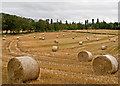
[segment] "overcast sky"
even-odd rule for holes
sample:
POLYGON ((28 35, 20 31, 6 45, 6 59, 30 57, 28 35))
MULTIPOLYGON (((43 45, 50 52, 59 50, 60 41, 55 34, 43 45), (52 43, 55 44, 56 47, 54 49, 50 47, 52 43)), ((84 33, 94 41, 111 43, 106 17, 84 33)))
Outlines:
POLYGON ((100 20, 101 21, 105 20, 107 22, 117 22, 118 20, 118 1, 120 0, 58 0, 33 0, 2 0, 2 12, 16 15, 20 16, 27 17, 35 19, 49 19, 53 18, 55 22, 58 19, 63 21, 68 20, 70 22, 74 21, 77 22, 85 22, 83 21, 87 19, 91 21, 93 17, 95 19, 95 22, 98 17, 100 20))

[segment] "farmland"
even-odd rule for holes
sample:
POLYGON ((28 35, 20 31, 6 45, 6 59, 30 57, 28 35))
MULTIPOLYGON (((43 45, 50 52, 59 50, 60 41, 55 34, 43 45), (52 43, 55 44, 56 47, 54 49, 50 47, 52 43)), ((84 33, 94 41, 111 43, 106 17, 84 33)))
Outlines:
POLYGON ((94 58, 99 55, 109 54, 113 56, 118 60, 118 30, 91 30, 87 31, 87 30, 72 31, 64 30, 66 31, 54 32, 45 32, 45 40, 39 40, 39 37, 43 37, 43 33, 34 33, 28 34, 16 35, 12 36, 12 35, 7 36, 5 41, 4 39, 2 42, 2 80, 3 84, 6 84, 10 82, 8 82, 7 71, 7 66, 8 62, 11 58, 23 56, 29 56, 35 58, 38 63, 40 67, 40 71, 39 78, 36 80, 28 81, 24 83, 31 84, 118 84, 118 71, 114 74, 103 76, 98 75, 94 74, 92 67, 92 61, 90 62, 79 62, 78 57, 78 53, 83 50, 86 50, 92 53, 93 57, 94 58), (57 52, 52 52, 52 46, 58 46, 59 48, 57 52), (107 46, 107 50, 101 50, 101 46, 104 46, 102 45, 107 46), (57 39, 60 42, 58 43, 53 42, 57 39), (82 45, 78 45, 81 40, 83 43, 82 45), (17 38, 19 35, 20 39, 16 41, 16 36, 17 38), (90 38, 90 40, 86 40, 86 36, 90 38), (96 41, 96 38, 99 38, 99 41, 96 41), (116 42, 112 42, 115 38, 116 42), (76 37, 73 40, 72 37, 76 37), (90 33, 85 33, 85 32, 89 32, 90 33), (58 38, 55 37, 58 35, 58 38), (102 34, 105 33, 107 34, 102 34))

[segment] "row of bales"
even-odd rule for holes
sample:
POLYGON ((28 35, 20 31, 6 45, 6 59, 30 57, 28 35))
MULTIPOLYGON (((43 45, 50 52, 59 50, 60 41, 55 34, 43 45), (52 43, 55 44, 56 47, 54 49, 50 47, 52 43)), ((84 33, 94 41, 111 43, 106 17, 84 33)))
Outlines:
MULTIPOLYGON (((43 37, 39 37, 39 40, 42 40, 40 39, 45 40, 45 34, 43 32, 43 37)), ((95 34, 92 36, 96 38, 96 41, 99 41, 99 37, 98 39, 97 36, 95 34)), ((90 40, 90 38, 86 36, 86 33, 84 34, 86 38, 86 40, 90 40)), ((3 40, 6 40, 6 35, 4 35, 3 38, 3 40)), ((74 38, 73 36, 72 39, 74 39, 78 36, 76 34, 74 38)), ((18 41, 20 37, 16 37, 16 38, 18 41)), ((111 41, 116 42, 116 40, 114 39, 111 41)), ((57 38, 60 36, 56 35, 56 39, 57 38)), ((66 35, 63 34, 62 36, 64 37, 66 35)), ((36 36, 33 36, 33 38, 36 38, 36 36)), ((107 36, 110 37, 109 35, 107 36)), ((111 40, 110 38, 108 39, 111 40)))
MULTIPOLYGON (((40 69, 39 65, 37 61, 31 57, 27 56, 22 56, 24 57, 17 57, 10 59, 10 61, 8 63, 7 68, 9 80, 11 82, 13 82, 17 83, 26 81, 30 80, 34 80, 38 78, 40 74, 40 69)), ((79 62, 92 62, 92 68, 95 74, 101 75, 112 74, 117 72, 118 70, 118 63, 115 57, 114 57, 110 55, 99 55, 94 58, 93 57, 92 53, 88 51, 81 51, 79 52, 77 57, 78 57, 79 62)), ((59 51, 59 46, 52 46, 52 50, 53 52, 57 52, 58 49, 59 51)), ((43 37, 39 37, 39 40, 45 40, 45 35, 43 32, 43 37)), ((104 50, 108 47, 106 46, 102 46, 101 49, 104 50)), ((55 43, 59 43, 58 39, 54 40, 55 43)), ((81 41, 80 40, 79 45, 83 45, 83 42, 81 41)), ((92 35, 97 38, 95 39, 98 41, 100 40, 95 36, 97 35, 92 35)), ((17 40, 21 39, 19 38, 21 37, 16 37, 17 40)), ((90 40, 90 38, 88 37, 85 38, 88 40, 90 40)), ((72 38, 72 39, 76 39, 74 38, 77 37, 77 34, 76 36, 72 38)), ((56 39, 57 38, 60 36, 56 35, 56 39)), ((2 38, 6 38, 4 39, 2 40, 5 40, 7 38, 5 37, 2 38)), ((33 36, 33 38, 36 38, 36 36, 33 36)), ((113 40, 114 43, 117 40, 113 40)), ((62 36, 65 37, 64 33, 62 36)))
POLYGON ((82 51, 78 54, 78 58, 80 62, 88 62, 92 61, 92 65, 94 73, 99 75, 103 75, 112 74, 118 71, 118 62, 115 57, 114 57, 110 55, 99 55, 94 58, 93 57, 91 52, 87 51, 82 51))
MULTIPOLYGON (((45 40, 45 34, 43 33, 43 37, 39 37, 39 40, 45 40)), ((103 46, 101 46, 101 50, 105 50, 108 47, 103 45, 103 46)), ((97 36, 95 34, 92 36, 96 38, 96 41, 99 41, 99 38, 97 38, 97 36)), ((54 40, 54 43, 57 43, 58 44, 59 43, 59 40, 56 39, 54 40)), ((90 40, 90 38, 89 37, 86 37, 86 34, 84 34, 87 40, 90 40)), ((83 42, 81 41, 79 42, 79 45, 83 45, 83 42)), ((3 40, 6 40, 6 35, 3 36, 3 40)), ((16 37, 17 40, 19 40, 20 39, 20 37, 16 37)), ((116 42, 116 40, 115 39, 113 39, 113 42, 116 42)), ((56 35, 56 38, 58 38, 60 36, 56 35)), ((75 39, 75 37, 77 37, 77 35, 75 37, 72 37, 72 39, 75 39)), ((36 38, 36 36, 33 36, 33 38, 36 38)), ((65 36, 64 34, 62 35, 63 37, 65 36)), ((55 46, 53 46, 52 51, 55 46)), ((111 39, 109 38, 109 40, 111 39)), ((58 49, 58 48, 55 48, 58 49)), ((109 37, 109 36, 108 36, 109 37)), ((57 46, 56 46, 57 47, 57 46)), ((57 51, 57 50, 56 51, 57 51)))
MULTIPOLYGON (((24 82, 30 80, 36 80, 39 76, 41 74, 40 72, 40 68, 38 62, 34 59, 31 57, 26 56, 22 57, 16 57, 11 59, 8 63, 7 67, 9 82, 14 83, 19 83, 24 82)), ((97 56, 93 59, 92 53, 88 51, 82 51, 78 53, 78 60, 81 62, 88 62, 92 61, 92 70, 93 70, 95 74, 100 75, 104 75, 113 74, 117 72, 118 70, 118 63, 115 57, 114 57, 110 55, 99 55, 97 56)), ((59 48, 58 47, 54 47, 53 51, 57 49, 55 48, 59 48)))

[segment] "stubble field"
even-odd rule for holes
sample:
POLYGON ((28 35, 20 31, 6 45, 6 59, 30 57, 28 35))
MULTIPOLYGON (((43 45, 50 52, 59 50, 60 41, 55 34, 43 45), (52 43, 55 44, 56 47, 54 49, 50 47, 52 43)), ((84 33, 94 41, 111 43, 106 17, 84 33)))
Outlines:
MULTIPOLYGON (((78 57, 77 57, 79 52, 83 50, 85 50, 89 51, 93 54, 93 58, 94 58, 98 55, 100 55, 109 54, 113 56, 118 60, 118 31, 116 30, 89 30, 89 32, 96 33, 108 33, 106 34, 96 34, 96 37, 94 37, 94 34, 88 33, 79 33, 79 31, 72 31, 71 29, 71 31, 51 32, 47 32, 43 34, 45 34, 45 40, 39 40, 39 36, 40 37, 44 36, 42 35, 43 33, 36 33, 20 35, 11 36, 7 36, 6 40, 3 40, 2 43, 2 74, 3 84, 6 84, 10 82, 8 82, 7 71, 7 66, 8 62, 11 58, 23 56, 29 56, 35 58, 38 63, 40 67, 40 71, 39 78, 36 80, 28 81, 25 83, 34 84, 118 84, 118 72, 114 74, 103 76, 98 75, 94 74, 92 67, 92 61, 90 62, 79 62, 78 57), (59 50, 56 52, 52 52, 52 46, 59 46, 59 50), (103 45, 107 46, 107 50, 101 50, 101 49, 102 44, 103 45), (59 43, 54 43, 54 40, 58 39, 59 43), (79 41, 83 41, 83 45, 79 45, 79 41), (20 40, 16 40, 16 37, 20 36, 20 40), (86 40, 86 36, 90 38, 90 40, 86 40), (96 38, 99 38, 99 41, 96 41, 96 38), (114 39, 116 39, 116 42, 113 42, 114 39), (56 35, 58 35, 58 38, 56 38, 56 35), (72 37, 76 37, 73 40, 72 37), (36 36, 35 38, 32 36, 36 36), (77 36, 77 37, 74 36, 78 35, 77 36), (64 38, 63 36, 64 33, 64 38), (110 34, 109 36, 107 35, 110 34)), ((85 32, 87 32, 87 30, 80 30, 80 31, 85 32)))

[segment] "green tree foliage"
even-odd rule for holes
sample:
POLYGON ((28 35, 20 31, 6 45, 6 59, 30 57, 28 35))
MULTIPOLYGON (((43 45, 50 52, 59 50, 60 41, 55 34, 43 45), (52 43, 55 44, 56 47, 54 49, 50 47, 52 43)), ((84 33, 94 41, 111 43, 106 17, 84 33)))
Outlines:
POLYGON ((77 29, 80 30, 80 29, 84 29, 84 25, 83 24, 79 22, 77 25, 77 29))
POLYGON ((2 17, 0 17, 2 20, 2 25, 0 25, 1 28, 2 26, 2 30, 5 31, 6 31, 7 34, 9 30, 11 34, 12 32, 13 34, 17 33, 20 33, 20 31, 25 32, 37 32, 52 31, 67 30, 75 30, 79 29, 77 30, 86 29, 114 29, 112 30, 120 29, 120 23, 116 22, 112 23, 106 23, 103 19, 103 22, 99 22, 99 20, 98 18, 96 23, 95 24, 94 19, 92 19, 92 23, 88 23, 90 22, 87 20, 85 20, 85 24, 73 22, 71 23, 66 20, 64 24, 61 19, 59 22, 57 18, 57 22, 53 22, 53 19, 49 19, 51 20, 47 19, 46 20, 38 19, 40 20, 36 22, 35 20, 28 18, 21 17, 19 16, 13 15, 2 13, 0 15, 2 15, 2 17))
POLYGON ((53 24, 53 19, 51 19, 51 24, 53 24))

